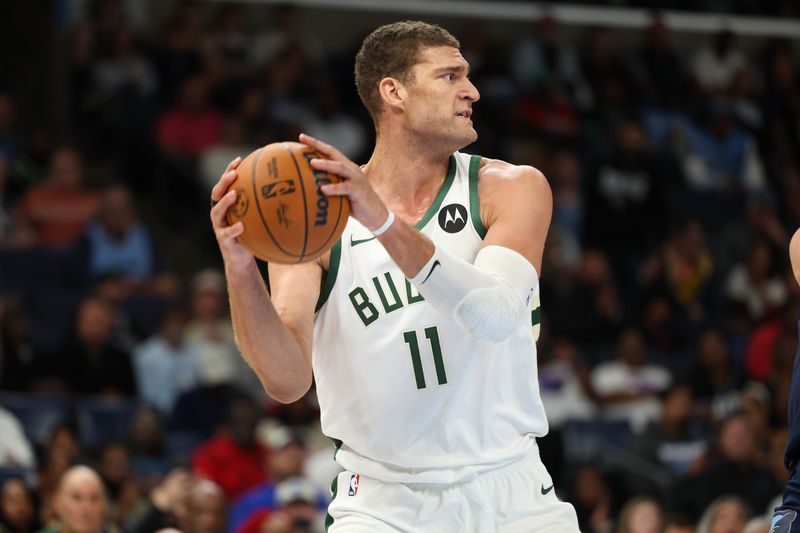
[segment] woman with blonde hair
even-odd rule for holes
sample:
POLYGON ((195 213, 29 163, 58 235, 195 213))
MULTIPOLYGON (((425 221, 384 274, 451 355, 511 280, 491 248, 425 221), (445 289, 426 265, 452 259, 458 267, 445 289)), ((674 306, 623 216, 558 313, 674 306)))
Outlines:
POLYGON ((639 496, 631 499, 622 507, 616 529, 616 533, 661 533, 663 525, 663 515, 661 505, 654 499, 647 496, 639 496))
POLYGON ((737 496, 730 495, 720 497, 710 504, 703 514, 697 527, 696 533, 743 533, 745 526, 750 515, 750 511, 748 506, 745 501, 737 496))

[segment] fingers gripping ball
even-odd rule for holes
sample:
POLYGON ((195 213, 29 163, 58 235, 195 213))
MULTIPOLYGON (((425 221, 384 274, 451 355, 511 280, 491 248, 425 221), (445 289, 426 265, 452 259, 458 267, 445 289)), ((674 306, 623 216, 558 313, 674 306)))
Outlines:
POLYGON ((332 247, 343 231, 350 213, 349 200, 344 196, 325 196, 319 186, 342 181, 338 176, 314 169, 310 165, 309 160, 323 157, 313 149, 301 143, 280 142, 266 145, 247 156, 239 165, 236 179, 229 188, 237 192, 237 202, 227 210, 227 220, 231 224, 242 220, 245 229, 237 239, 258 258, 271 262, 287 264, 307 262, 319 257, 332 247))

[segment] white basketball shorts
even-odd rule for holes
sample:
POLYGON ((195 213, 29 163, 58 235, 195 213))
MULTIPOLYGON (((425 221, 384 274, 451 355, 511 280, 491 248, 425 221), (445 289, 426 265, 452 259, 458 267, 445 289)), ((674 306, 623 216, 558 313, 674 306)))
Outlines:
POLYGON ((577 517, 573 507, 557 498, 551 477, 537 454, 493 471, 475 475, 466 480, 452 484, 386 483, 348 471, 340 472, 333 484, 333 499, 329 507, 327 533, 417 533, 568 533, 579 532, 577 517))

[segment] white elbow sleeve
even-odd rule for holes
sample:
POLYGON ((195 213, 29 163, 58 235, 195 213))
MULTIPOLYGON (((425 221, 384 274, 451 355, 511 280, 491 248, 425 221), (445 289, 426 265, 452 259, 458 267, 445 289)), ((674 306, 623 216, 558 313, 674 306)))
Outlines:
POLYGON ((478 254, 474 264, 470 264, 437 247, 431 259, 411 281, 430 304, 447 316, 456 320, 475 338, 497 343, 508 337, 523 318, 528 316, 530 298, 538 289, 538 275, 532 264, 520 254, 506 247, 493 245, 483 248, 478 254))

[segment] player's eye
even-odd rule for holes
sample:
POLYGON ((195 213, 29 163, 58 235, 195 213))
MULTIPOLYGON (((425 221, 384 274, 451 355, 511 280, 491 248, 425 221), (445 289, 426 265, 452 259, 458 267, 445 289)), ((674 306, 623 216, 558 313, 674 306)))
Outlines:
POLYGON ((442 76, 448 81, 454 81, 455 79, 455 74, 451 73, 449 73, 442 76))

